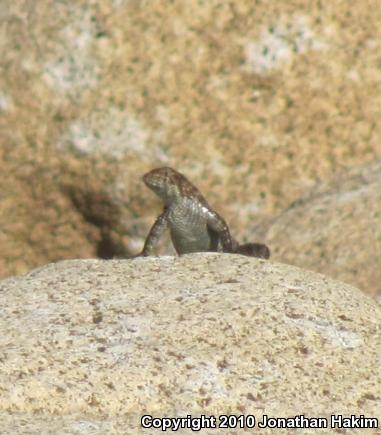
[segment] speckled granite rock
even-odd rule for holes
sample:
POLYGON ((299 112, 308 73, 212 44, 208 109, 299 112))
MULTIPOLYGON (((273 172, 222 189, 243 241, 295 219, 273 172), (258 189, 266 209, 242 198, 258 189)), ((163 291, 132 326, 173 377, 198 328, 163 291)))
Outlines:
POLYGON ((300 197, 319 179, 329 178, 339 168, 355 167, 381 156, 381 93, 375 92, 380 82, 379 54, 381 47, 381 8, 375 8, 371 1, 349 2, 333 0, 328 3, 307 1, 229 2, 218 0, 199 2, 153 2, 149 4, 136 0, 73 1, 52 0, 39 7, 21 0, 2 0, 0 6, 0 182, 1 186, 0 235, 1 241, 0 276, 18 273, 45 262, 65 258, 95 256, 106 257, 137 252, 158 205, 140 184, 139 176, 151 167, 167 164, 184 171, 197 182, 213 204, 226 218, 239 238, 256 235, 256 227, 300 197))
MULTIPOLYGON (((379 360, 381 349, 381 309, 372 299, 351 286, 293 267, 234 255, 199 254, 179 257, 144 258, 120 261, 68 261, 49 265, 18 278, 1 281, 0 351, 1 355, 0 386, 0 427, 8 433, 52 433, 142 433, 139 424, 141 415, 168 416, 239 414, 252 414, 258 418, 265 414, 278 417, 301 415, 327 418, 332 414, 358 414, 381 418, 381 369, 379 360)), ((332 428, 318 433, 333 433, 332 428)), ((303 434, 316 433, 304 429, 303 434)))
POLYGON ((381 161, 349 172, 317 186, 304 198, 296 203, 288 210, 281 214, 271 227, 267 235, 267 242, 272 249, 273 259, 322 273, 356 286, 371 295, 381 298, 381 268, 380 264, 381 252, 381 161))

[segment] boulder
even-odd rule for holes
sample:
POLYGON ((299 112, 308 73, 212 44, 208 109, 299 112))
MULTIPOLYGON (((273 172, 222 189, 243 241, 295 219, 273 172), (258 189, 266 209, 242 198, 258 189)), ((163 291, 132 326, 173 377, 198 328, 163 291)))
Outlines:
POLYGON ((381 298, 381 269, 380 265, 381 251, 381 162, 376 162, 336 176, 327 182, 318 184, 304 197, 292 205, 275 219, 266 235, 267 242, 271 248, 273 259, 322 273, 356 286, 376 298, 381 298))
MULTIPOLYGON (((143 415, 158 417, 214 416, 231 415, 253 416, 257 426, 264 415, 273 418, 292 418, 302 415, 311 418, 326 418, 329 423, 332 416, 362 415, 368 418, 380 418, 381 370, 379 360, 381 349, 381 309, 372 299, 354 287, 296 267, 230 254, 192 254, 179 257, 141 258, 134 260, 71 260, 48 265, 25 275, 1 281, 1 318, 0 425, 5 433, 77 433, 85 434, 118 433, 156 433, 158 429, 143 430, 140 424, 143 415)), ((340 430, 328 427, 318 432, 327 435, 340 430)), ((236 427, 231 433, 246 433, 247 429, 236 427)), ((317 430, 304 428, 302 434, 314 434, 317 430)), ((214 434, 221 431, 209 428, 201 433, 214 434)), ((264 429, 254 433, 272 433, 273 429, 264 429)), ((295 428, 281 433, 295 433, 295 428)), ((254 423, 251 417, 244 424, 254 423)))

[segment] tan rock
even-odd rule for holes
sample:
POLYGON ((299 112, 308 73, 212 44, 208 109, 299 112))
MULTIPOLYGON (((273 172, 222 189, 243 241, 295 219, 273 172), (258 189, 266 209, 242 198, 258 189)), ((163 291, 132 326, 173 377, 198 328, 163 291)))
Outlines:
MULTIPOLYGON (((305 416, 327 418, 334 414, 367 416, 380 419, 381 370, 379 360, 381 349, 381 309, 373 300, 355 288, 314 273, 289 266, 233 255, 198 254, 179 257, 144 258, 120 261, 67 261, 49 265, 17 278, 1 281, 1 316, 0 427, 8 433, 144 433, 139 425, 142 414, 171 417, 227 414, 282 417, 305 416)), ((328 427, 318 433, 331 434, 334 430, 328 427)), ((316 433, 316 429, 303 429, 302 434, 316 433)), ((227 433, 246 433, 242 428, 227 433)), ((270 429, 259 431, 252 433, 273 433, 270 429)), ((215 428, 201 433, 217 433, 215 428)), ((376 429, 363 432, 377 434, 376 429)))
POLYGON ((177 3, 158 1, 147 7, 140 1, 107 0, 100 2, 51 1, 38 8, 21 0, 2 0, 0 30, 0 180, 1 184, 0 233, 1 247, 0 276, 18 273, 47 262, 64 258, 121 255, 137 252, 159 206, 140 183, 140 175, 155 166, 170 165, 185 172, 200 188, 231 225, 238 238, 255 234, 256 226, 278 213, 302 195, 320 179, 330 178, 338 168, 351 168, 381 157, 381 94, 377 91, 380 79, 381 10, 370 1, 348 2, 333 0, 326 4, 304 0, 293 2, 214 1, 177 3))
POLYGON ((381 161, 343 174, 317 186, 304 198, 293 205, 276 219, 267 234, 267 243, 271 246, 273 259, 322 273, 356 286, 372 296, 381 296, 381 269, 380 265, 381 251, 381 161))

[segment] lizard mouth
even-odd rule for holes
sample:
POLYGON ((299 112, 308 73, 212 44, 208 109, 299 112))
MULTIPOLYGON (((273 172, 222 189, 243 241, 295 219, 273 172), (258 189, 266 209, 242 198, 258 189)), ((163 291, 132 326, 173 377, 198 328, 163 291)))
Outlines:
POLYGON ((149 187, 154 187, 156 185, 155 181, 150 174, 145 174, 143 177, 143 182, 149 187))
POLYGON ((146 185, 146 186, 152 190, 157 191, 160 187, 160 180, 158 179, 150 173, 148 173, 143 176, 143 181, 146 185))
POLYGON ((144 174, 142 178, 144 183, 147 185, 148 185, 148 180, 147 177, 148 179, 147 175, 149 174, 144 174))

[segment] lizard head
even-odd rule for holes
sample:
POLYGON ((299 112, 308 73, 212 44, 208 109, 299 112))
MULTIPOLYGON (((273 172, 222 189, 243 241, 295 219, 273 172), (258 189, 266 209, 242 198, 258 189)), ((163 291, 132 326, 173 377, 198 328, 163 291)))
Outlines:
POLYGON ((157 168, 150 171, 143 176, 144 183, 155 193, 160 197, 165 204, 169 204, 182 198, 193 195, 197 189, 188 181, 184 175, 169 167, 160 167, 162 168, 157 168))

